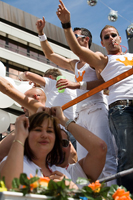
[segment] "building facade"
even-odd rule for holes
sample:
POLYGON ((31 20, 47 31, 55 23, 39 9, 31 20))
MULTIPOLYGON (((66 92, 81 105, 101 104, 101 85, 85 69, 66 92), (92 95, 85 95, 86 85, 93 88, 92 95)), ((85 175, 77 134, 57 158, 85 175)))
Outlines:
MULTIPOLYGON (((43 72, 50 68, 54 67, 59 68, 64 76, 68 79, 74 81, 74 75, 72 72, 63 69, 53 63, 45 57, 41 48, 37 33, 36 26, 35 24, 38 18, 23 11, 7 4, 1 1, 0 2, 0 61, 2 61, 6 68, 6 75, 15 80, 16 83, 19 84, 18 75, 21 71, 30 71, 38 74, 43 76, 43 72)), ((51 46, 55 52, 67 58, 73 59, 78 57, 69 49, 66 41, 63 29, 56 26, 48 22, 47 21, 44 31, 46 34, 51 46)), ((91 50, 96 51, 100 51, 106 55, 106 50, 103 48, 93 43, 92 42, 91 50)), ((20 107, 14 105, 10 108, 16 111, 22 111, 20 107)))

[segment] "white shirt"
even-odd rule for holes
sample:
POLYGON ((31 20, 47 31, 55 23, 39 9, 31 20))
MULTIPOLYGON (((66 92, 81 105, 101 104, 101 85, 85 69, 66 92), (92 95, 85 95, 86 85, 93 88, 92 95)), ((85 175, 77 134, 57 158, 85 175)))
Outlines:
MULTIPOLYGON (((65 89, 64 93, 59 93, 57 88, 56 87, 56 80, 53 80, 49 78, 44 77, 46 83, 44 88, 44 86, 41 86, 44 91, 46 95, 47 100, 46 101, 46 107, 58 106, 62 106, 68 102, 76 98, 77 97, 76 90, 72 90, 67 88, 65 89)), ((75 119, 76 111, 76 105, 75 105, 65 110, 64 111, 65 116, 69 119, 75 119)))
MULTIPOLYGON (((123 55, 108 55, 108 62, 106 66, 101 73, 101 75, 105 81, 107 81, 127 71, 132 68, 133 62, 133 54, 129 53, 127 53, 123 55)), ((109 87, 109 93, 108 100, 108 104, 110 104, 118 100, 133 99, 133 75, 130 76, 122 80, 117 83, 116 83, 109 87)))

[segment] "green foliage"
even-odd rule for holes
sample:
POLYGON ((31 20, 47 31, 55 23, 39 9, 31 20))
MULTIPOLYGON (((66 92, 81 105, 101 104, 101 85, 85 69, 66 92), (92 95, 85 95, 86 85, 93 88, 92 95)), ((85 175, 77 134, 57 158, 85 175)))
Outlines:
MULTIPOLYGON (((86 197, 86 199, 91 200, 113 200, 112 196, 116 191, 118 188, 118 187, 127 191, 123 186, 119 187, 118 185, 113 185, 110 187, 105 187, 105 185, 103 182, 100 187, 98 191, 93 191, 90 187, 86 186, 83 186, 88 184, 88 180, 87 180, 83 178, 78 178, 77 183, 78 184, 83 185, 82 189, 74 190, 76 189, 70 189, 69 187, 69 183, 67 186, 65 183, 66 179, 68 184, 71 180, 65 178, 58 182, 54 182, 53 180, 50 180, 47 187, 45 187, 39 184, 39 181, 38 181, 40 178, 36 176, 29 179, 25 173, 22 173, 19 178, 14 178, 12 182, 12 187, 11 191, 13 191, 22 192, 24 196, 25 195, 29 193, 43 195, 49 196, 50 199, 59 200, 67 200, 69 196, 75 199, 82 199, 86 197), (37 187, 33 187, 33 182, 36 186, 37 187)), ((0 187, 3 187, 3 182, 1 179, 0 183, 0 187)), ((129 197, 133 199, 132 195, 129 197)))

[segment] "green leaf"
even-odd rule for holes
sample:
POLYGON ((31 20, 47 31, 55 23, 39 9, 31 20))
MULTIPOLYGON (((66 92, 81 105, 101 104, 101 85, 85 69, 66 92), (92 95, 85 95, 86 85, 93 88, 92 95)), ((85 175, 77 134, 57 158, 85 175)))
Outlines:
POLYGON ((28 180, 29 182, 29 184, 31 184, 37 181, 38 179, 39 181, 39 177, 33 177, 28 180))
POLYGON ((19 188, 20 184, 20 182, 18 178, 14 178, 12 182, 12 189, 19 188))
POLYGON ((38 169, 36 169, 36 176, 38 173, 38 169))
POLYGON ((89 181, 87 179, 79 177, 76 182, 76 184, 85 185, 89 184, 89 181))
POLYGON ((50 180, 48 185, 48 189, 51 190, 57 189, 58 187, 56 183, 57 182, 55 182, 52 180, 50 180))
POLYGON ((111 199, 113 199, 112 196, 116 191, 119 187, 118 185, 112 185, 110 188, 109 192, 108 190, 108 195, 107 196, 111 199))
POLYGON ((20 184, 23 185, 29 185, 29 181, 27 177, 27 174, 23 173, 21 173, 20 176, 19 180, 20 178, 20 184))
POLYGON ((92 192, 93 194, 93 191, 90 187, 86 186, 84 186, 83 189, 87 192, 91 194, 92 192))
POLYGON ((28 187, 21 189, 21 192, 23 193, 23 197, 24 196, 29 193, 30 193, 30 188, 28 187))

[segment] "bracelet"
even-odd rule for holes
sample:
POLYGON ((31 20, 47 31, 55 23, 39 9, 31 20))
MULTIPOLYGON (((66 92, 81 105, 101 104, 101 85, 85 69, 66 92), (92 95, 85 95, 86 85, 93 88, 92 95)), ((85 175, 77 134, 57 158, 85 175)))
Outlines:
POLYGON ((13 140, 13 143, 16 142, 20 143, 24 148, 24 145, 21 141, 17 140, 13 140))
POLYGON ((61 21, 62 27, 64 29, 72 28, 71 27, 71 23, 70 22, 66 23, 62 23, 61 21))
POLYGON ((44 34, 42 35, 38 35, 40 42, 45 41, 47 40, 47 36, 44 34))
POLYGON ((72 119, 70 119, 66 122, 65 127, 65 129, 68 130, 68 128, 69 124, 73 122, 74 123, 76 122, 72 119))
POLYGON ((87 90, 87 82, 85 81, 81 81, 80 83, 79 81, 80 87, 80 89, 85 90, 87 90))

